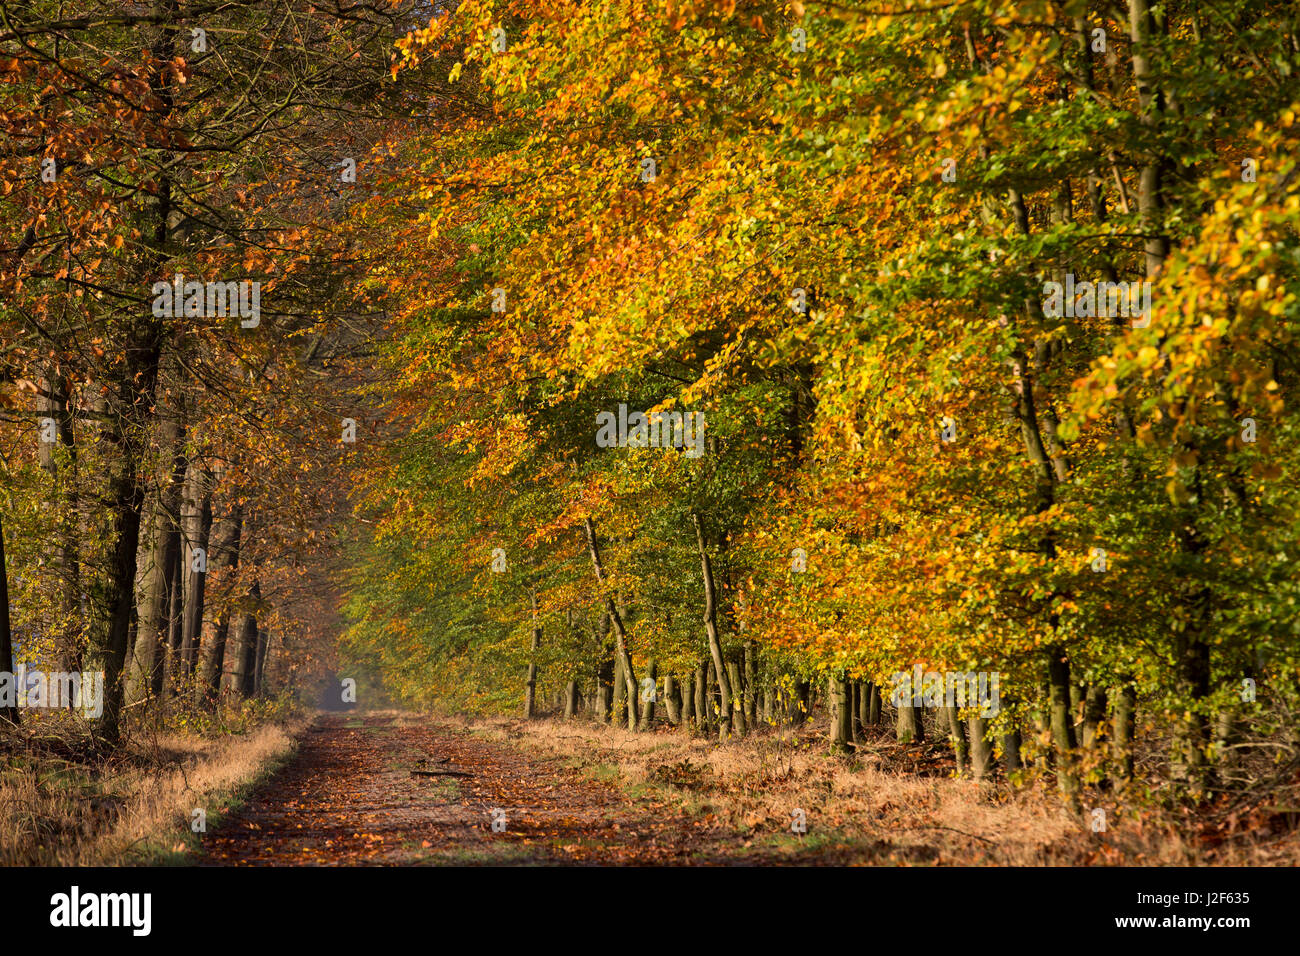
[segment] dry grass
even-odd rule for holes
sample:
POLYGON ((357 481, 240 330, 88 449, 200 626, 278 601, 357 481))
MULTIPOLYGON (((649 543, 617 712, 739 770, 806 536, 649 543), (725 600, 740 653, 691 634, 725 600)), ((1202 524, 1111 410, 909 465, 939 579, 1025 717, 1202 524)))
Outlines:
POLYGON ((634 733, 585 721, 466 720, 472 730, 566 758, 594 776, 614 780, 632 795, 673 800, 747 836, 745 847, 790 845, 793 809, 805 810, 809 840, 822 839, 832 862, 863 859, 862 847, 880 847, 874 860, 903 863, 1026 865, 1180 865, 1215 864, 1293 865, 1300 860, 1300 841, 1295 833, 1269 836, 1244 828, 1231 839, 1207 842, 1199 837, 1198 827, 1149 805, 1121 805, 1114 793, 1088 793, 1083 805, 1106 808, 1106 831, 1092 833, 1090 814, 1070 814, 1047 780, 978 782, 954 777, 945 747, 902 747, 882 735, 848 758, 827 754, 824 737, 810 728, 797 735, 766 730, 727 744, 677 731, 634 733))
POLYGON ((240 790, 289 753, 302 722, 266 724, 237 736, 158 735, 130 742, 111 754, 99 751, 89 739, 69 729, 44 726, 7 732, 2 742, 4 769, 0 784, 0 865, 111 865, 161 861, 190 847, 190 824, 193 808, 204 808, 209 828, 240 790))

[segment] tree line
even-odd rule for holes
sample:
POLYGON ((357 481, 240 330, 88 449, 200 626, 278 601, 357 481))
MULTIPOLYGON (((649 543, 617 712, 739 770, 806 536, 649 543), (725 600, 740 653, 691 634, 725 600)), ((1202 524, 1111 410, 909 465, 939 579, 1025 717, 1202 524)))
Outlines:
POLYGON ((305 682, 330 660, 329 631, 336 618, 336 546, 356 444, 374 419, 359 391, 374 381, 368 355, 385 311, 362 287, 370 263, 348 224, 352 208, 377 190, 373 151, 395 127, 434 101, 411 74, 398 83, 391 72, 394 41, 427 18, 427 4, 277 0, 195 3, 166 0, 140 4, 85 2, 0 3, 0 210, 5 236, 0 254, 0 450, 3 454, 0 671, 103 671, 107 695, 94 734, 112 744, 131 715, 212 711, 218 701, 274 695, 305 682))
POLYGON ((1297 761, 1296 442, 1297 95, 1300 19, 1293 5, 1252 0, 841 5, 786 2, 547 4, 471 0, 402 39, 397 72, 438 78, 459 92, 442 117, 412 125, 394 145, 404 186, 360 213, 389 270, 374 280, 393 300, 394 332, 380 347, 393 381, 384 409, 392 436, 364 474, 354 504, 366 532, 350 544, 346 648, 405 700, 500 712, 545 705, 645 729, 659 719, 728 737, 829 704, 829 743, 844 750, 868 727, 890 721, 900 742, 937 735, 966 773, 1041 769, 1074 801, 1083 785, 1129 782, 1140 746, 1155 777, 1194 797, 1257 780, 1297 761), (624 406, 637 414, 700 413, 704 454, 653 444, 629 421, 627 442, 597 442, 598 429, 624 406), (998 676, 998 712, 891 693, 918 665, 921 673, 998 676))

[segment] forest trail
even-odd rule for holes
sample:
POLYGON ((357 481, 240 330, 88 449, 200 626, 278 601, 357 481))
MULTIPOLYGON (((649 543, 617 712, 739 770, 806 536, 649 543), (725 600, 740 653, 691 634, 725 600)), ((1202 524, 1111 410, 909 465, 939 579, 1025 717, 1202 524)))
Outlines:
POLYGON ((559 760, 525 752, 431 720, 414 725, 390 715, 322 715, 306 730, 292 759, 204 838, 201 865, 383 865, 601 863, 656 864, 726 862, 727 851, 745 840, 698 819, 633 802, 612 785, 588 779, 559 760), (504 831, 493 832, 493 809, 504 812, 504 831))
POLYGON ((613 784, 593 779, 564 759, 519 748, 431 718, 411 719, 393 715, 334 715, 321 715, 304 733, 293 757, 205 836, 199 865, 336 865, 721 864, 832 864, 890 862, 890 845, 876 841, 836 847, 790 835, 759 843, 725 825, 711 813, 689 813, 670 804, 631 797, 613 784), (492 810, 504 811, 505 830, 494 832, 492 810), (411 771, 455 775, 419 776, 411 771))

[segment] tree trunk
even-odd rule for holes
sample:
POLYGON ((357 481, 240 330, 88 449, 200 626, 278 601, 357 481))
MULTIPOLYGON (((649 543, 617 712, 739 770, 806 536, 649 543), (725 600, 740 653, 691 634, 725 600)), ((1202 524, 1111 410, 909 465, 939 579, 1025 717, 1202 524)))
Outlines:
POLYGON ((137 633, 127 687, 127 701, 133 703, 155 694, 161 685, 172 593, 176 585, 177 559, 181 548, 180 509, 187 463, 184 451, 184 428, 177 414, 163 420, 160 439, 163 449, 170 449, 172 468, 166 484, 159 497, 154 518, 154 538, 140 606, 137 633))
POLYGON ((720 696, 717 670, 711 660, 707 663, 708 685, 708 710, 709 726, 711 730, 717 730, 720 720, 720 696))
POLYGON ((1049 692, 1051 733, 1056 753, 1057 786, 1062 793, 1073 800, 1078 788, 1073 766, 1073 758, 1076 745, 1073 722, 1069 706, 1070 680, 1070 667, 1060 647, 1049 650, 1049 692))
POLYGON ((173 582, 169 599, 166 646, 164 655, 161 685, 155 685, 155 693, 165 700, 172 695, 177 684, 181 670, 181 646, 183 630, 184 590, 186 559, 183 536, 174 556, 172 576, 173 582))
POLYGON ((617 726, 623 722, 627 707, 626 703, 628 686, 624 674, 622 659, 616 655, 614 664, 613 685, 613 701, 610 719, 612 725, 617 726))
POLYGON ((956 771, 959 776, 966 772, 969 749, 967 743, 965 729, 960 721, 957 707, 943 706, 938 710, 940 727, 947 727, 950 743, 953 749, 956 771))
POLYGON ((0 718, 16 726, 20 721, 19 710, 16 705, 18 691, 13 658, 10 605, 4 542, 3 519, 0 514, 0 673, 7 675, 14 681, 14 706, 3 706, 4 701, 0 701, 0 718))
POLYGON ((616 677, 616 668, 614 652, 609 640, 610 626, 608 615, 602 613, 596 644, 599 649, 599 664, 596 680, 595 703, 595 718, 602 723, 610 723, 614 688, 616 677))
POLYGON ((238 566, 243 517, 241 506, 234 505, 230 514, 219 522, 212 537, 212 550, 209 556, 209 572, 222 587, 215 602, 205 602, 204 614, 201 643, 201 660, 195 690, 195 702, 207 706, 214 705, 218 694, 230 619, 229 605, 238 566))
POLYGON ((538 668, 537 663, 537 656, 540 644, 541 630, 538 620, 538 615, 536 594, 534 590, 530 590, 530 605, 532 621, 532 626, 529 664, 527 673, 524 709, 524 718, 531 721, 535 716, 536 689, 538 668))
MULTIPOLYGON (((647 662, 647 679, 656 681, 654 686, 655 694, 651 695, 651 699, 641 701, 641 714, 638 729, 646 732, 653 728, 655 713, 655 703, 652 696, 657 696, 657 662, 653 658, 647 662)), ((640 692, 643 693, 651 687, 647 683, 647 688, 640 692)))
POLYGON ((748 731, 746 715, 748 704, 744 696, 736 690, 742 686, 739 666, 735 660, 728 660, 727 667, 730 687, 737 696, 733 699, 732 719, 735 733, 742 737, 746 735, 748 731))
POLYGON ((924 739, 920 710, 912 704, 913 698, 908 697, 897 707, 896 738, 899 743, 904 744, 918 743, 924 739))
POLYGON ((254 673, 254 693, 258 698, 267 696, 266 673, 267 659, 270 653, 270 648, 272 637, 265 629, 259 628, 254 673))
POLYGON ((1136 703, 1136 690, 1130 682, 1124 681, 1118 698, 1113 702, 1111 751, 1116 775, 1121 782, 1132 780, 1134 769, 1133 741, 1134 737, 1134 715, 1136 703))
POLYGON ((851 749, 850 742, 852 717, 848 694, 848 685, 844 675, 830 675, 828 682, 828 689, 831 725, 831 746, 834 751, 847 754, 851 749))
POLYGON ((693 673, 688 673, 682 678, 681 687, 681 707, 679 727, 683 729, 689 730, 695 718, 695 711, 694 707, 695 697, 694 677, 693 673))
POLYGON ((197 553, 201 550, 207 562, 212 524, 211 477, 205 466, 191 461, 187 478, 186 497, 190 505, 187 532, 188 543, 184 556, 184 568, 187 575, 183 604, 181 642, 178 674, 181 684, 191 678, 196 669, 204 615, 207 572, 198 570, 196 559, 197 553))
POLYGON ((716 676, 720 696, 718 717, 719 725, 718 730, 720 738, 726 738, 731 732, 731 689, 728 684, 716 620, 716 589, 711 560, 708 554, 701 521, 698 513, 692 512, 692 519, 695 527, 698 551, 700 556, 705 597, 704 622, 708 639, 709 650, 716 676))
POLYGON ((993 752, 992 743, 988 735, 988 718, 973 716, 967 719, 970 753, 971 767, 973 775, 977 780, 985 778, 992 773, 993 765, 993 752))
MULTIPOLYGON (((615 648, 617 658, 622 666, 623 679, 626 686, 629 730, 637 727, 637 684, 627 647, 627 636, 623 620, 613 596, 606 592, 605 596, 606 608, 616 636, 615 648)), ((606 579, 600 556, 596 533, 591 519, 587 518, 584 522, 589 551, 598 585, 605 591, 606 579)))
POLYGON ((861 681, 856 680, 849 682, 847 698, 848 702, 850 735, 851 741, 855 748, 862 742, 863 738, 860 732, 860 715, 863 697, 861 681))
POLYGON ((221 684, 223 696, 235 698, 252 696, 253 684, 252 678, 255 667, 258 629, 256 608, 260 601, 260 583, 255 579, 247 591, 243 602, 243 613, 237 617, 232 639, 227 646, 221 684))
POLYGON ((701 731, 705 731, 709 724, 708 693, 707 668, 701 663, 696 669, 694 681, 694 705, 696 724, 701 731))
POLYGON ((744 645, 744 678, 745 688, 743 697, 747 722, 750 728, 755 727, 757 720, 757 653, 753 640, 745 640, 744 645))
POLYGON ((115 474, 110 483, 111 554, 104 591, 104 603, 109 609, 108 625, 92 648, 92 668, 104 673, 103 710, 96 723, 95 736, 114 745, 120 740, 120 720, 124 693, 123 680, 133 612, 140 525, 144 499, 143 487, 138 478, 139 460, 134 426, 145 421, 145 409, 138 407, 144 394, 151 405, 157 366, 157 350, 142 343, 139 349, 145 352, 142 384, 120 382, 119 400, 124 412, 111 415, 105 442, 119 448, 115 474), (129 414, 130 423, 121 420, 129 414))
POLYGON ((1021 769, 1023 765, 1020 752, 1021 744, 1021 737, 1019 729, 1013 729, 1008 733, 1004 734, 1001 739, 1005 767, 1008 773, 1021 769))
POLYGON ((799 680, 794 682, 793 688, 787 703, 789 722, 792 727, 800 726, 811 716, 810 712, 809 685, 807 681, 799 680))
POLYGON ((1081 745, 1084 750, 1090 752, 1094 750, 1097 744, 1099 727, 1104 719, 1107 708, 1107 698, 1104 688, 1095 683, 1088 686, 1085 693, 1081 745))
POLYGON ((673 675, 670 673, 665 675, 664 682, 664 707, 667 718, 670 724, 675 727, 680 725, 681 719, 681 710, 678 695, 678 686, 673 675))
POLYGON ((75 487, 77 458, 73 432, 73 419, 69 406, 67 382, 57 367, 51 367, 45 385, 46 395, 38 396, 37 409, 55 422, 55 441, 38 443, 38 463, 49 476, 52 485, 47 504, 59 518, 58 542, 52 549, 54 571, 58 578, 60 618, 56 631, 55 657, 58 668, 66 672, 81 671, 83 634, 85 617, 81 612, 80 589, 81 572, 74 498, 67 491, 69 481, 60 486, 57 449, 63 448, 73 474, 70 478, 71 487, 75 487))

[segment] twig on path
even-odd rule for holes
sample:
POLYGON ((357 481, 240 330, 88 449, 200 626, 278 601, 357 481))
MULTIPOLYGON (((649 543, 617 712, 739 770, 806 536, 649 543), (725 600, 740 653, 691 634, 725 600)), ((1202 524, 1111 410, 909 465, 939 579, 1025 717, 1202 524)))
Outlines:
POLYGON ((937 829, 946 830, 952 832, 996 846, 996 842, 984 837, 954 828, 941 825, 915 825, 917 826, 897 827, 897 829, 911 830, 912 829, 937 829))
POLYGON ((464 777, 472 777, 474 774, 467 772, 452 770, 435 771, 427 770, 413 770, 410 771, 412 776, 429 776, 434 777, 441 776, 464 777))

